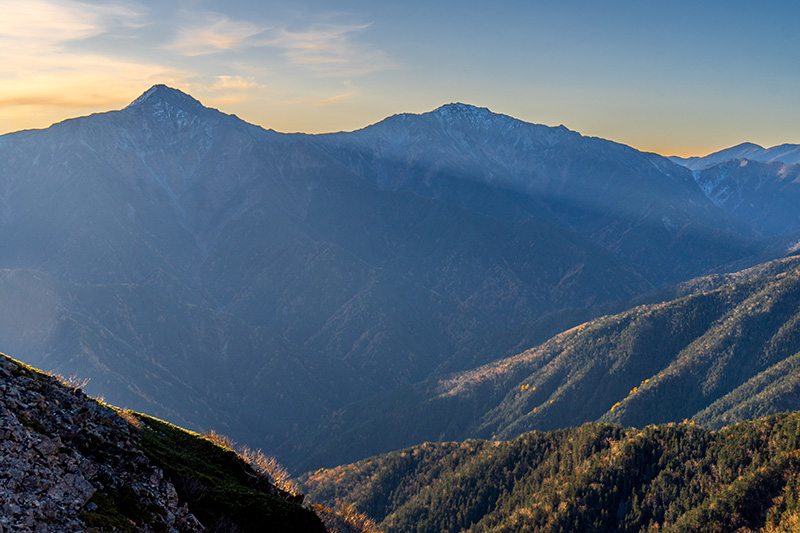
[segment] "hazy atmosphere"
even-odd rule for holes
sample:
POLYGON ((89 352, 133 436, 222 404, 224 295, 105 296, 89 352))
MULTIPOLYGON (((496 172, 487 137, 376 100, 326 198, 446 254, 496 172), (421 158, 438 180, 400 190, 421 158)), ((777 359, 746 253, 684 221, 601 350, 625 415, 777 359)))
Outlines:
POLYGON ((750 2, 533 1, 465 2, 268 1, 82 2, 67 0, 1 1, 0 132, 45 127, 62 119, 125 106, 154 83, 164 83, 190 93, 204 103, 269 129, 315 133, 356 129, 398 112, 424 112, 455 100, 480 106, 530 122, 557 125, 667 155, 701 155, 746 141, 768 146, 800 142, 800 108, 795 103, 800 90, 800 37, 795 27, 800 8, 792 1, 750 2))
POLYGON ((0 493, 0 531, 316 533, 799 532, 800 522, 800 46, 796 2, 521 1, 517 2, 207 1, 0 0, 0 493))

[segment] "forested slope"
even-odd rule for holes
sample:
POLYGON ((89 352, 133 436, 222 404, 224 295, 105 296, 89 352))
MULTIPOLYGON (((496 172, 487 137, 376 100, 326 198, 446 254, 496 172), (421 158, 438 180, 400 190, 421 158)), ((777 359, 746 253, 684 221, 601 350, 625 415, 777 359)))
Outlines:
POLYGON ((303 480, 311 497, 328 505, 348 503, 377 520, 387 533, 412 531, 425 532, 610 531, 797 531, 800 521, 800 413, 788 413, 746 422, 713 432, 690 423, 655 425, 638 429, 600 423, 550 432, 530 432, 508 442, 472 440, 461 443, 426 444, 307 475, 303 480))

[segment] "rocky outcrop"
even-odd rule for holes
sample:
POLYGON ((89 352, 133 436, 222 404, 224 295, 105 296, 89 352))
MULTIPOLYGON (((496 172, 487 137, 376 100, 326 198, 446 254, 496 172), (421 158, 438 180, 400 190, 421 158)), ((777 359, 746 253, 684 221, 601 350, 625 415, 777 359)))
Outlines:
POLYGON ((85 395, 79 388, 66 385, 54 377, 42 373, 2 356, 0 360, 0 533, 13 531, 40 532, 67 532, 91 530, 93 526, 107 528, 116 521, 122 522, 112 527, 121 530, 186 532, 206 530, 180 500, 174 486, 139 448, 136 428, 113 409, 85 395))
POLYGON ((303 498, 279 475, 284 471, 259 450, 234 451, 230 440, 213 432, 203 436, 146 415, 111 407, 84 394, 79 386, 0 355, 0 532, 67 532, 178 533, 198 531, 252 533, 275 530, 284 533, 325 533, 325 525, 314 511, 301 505, 303 498))

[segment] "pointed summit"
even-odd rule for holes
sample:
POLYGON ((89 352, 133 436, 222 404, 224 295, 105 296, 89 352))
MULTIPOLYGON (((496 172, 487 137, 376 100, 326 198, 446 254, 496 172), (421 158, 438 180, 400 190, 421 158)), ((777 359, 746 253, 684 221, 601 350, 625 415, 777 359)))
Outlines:
POLYGON ((140 114, 164 124, 170 124, 182 129, 192 124, 196 125, 214 123, 224 121, 229 125, 238 124, 242 122, 233 115, 227 115, 214 108, 207 107, 193 97, 181 91, 162 84, 156 84, 146 91, 123 110, 129 113, 140 114))
POLYGON ((186 111, 204 109, 204 106, 197 100, 191 96, 177 89, 172 88, 162 84, 155 84, 125 108, 135 108, 161 104, 165 103, 186 111))

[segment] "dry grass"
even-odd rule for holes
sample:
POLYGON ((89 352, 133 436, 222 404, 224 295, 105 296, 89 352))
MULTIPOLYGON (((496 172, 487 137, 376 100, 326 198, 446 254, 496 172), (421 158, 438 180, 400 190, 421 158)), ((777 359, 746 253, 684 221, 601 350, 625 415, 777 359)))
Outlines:
POLYGON ((202 436, 217 445, 234 451, 259 474, 267 478, 269 482, 281 490, 288 493, 295 495, 299 494, 299 489, 295 483, 291 480, 288 471, 279 463, 275 457, 264 454, 260 449, 252 449, 247 446, 237 446, 233 440, 226 436, 211 430, 202 436))
POLYGON ((344 505, 335 510, 317 504, 313 504, 312 509, 322 520, 326 528, 329 533, 382 533, 376 529, 376 522, 365 515, 359 512, 350 504, 344 505))
POLYGON ((89 382, 90 382, 90 378, 79 378, 76 373, 68 377, 65 377, 58 374, 52 374, 61 384, 70 389, 75 390, 84 389, 89 382))
POLYGON ((121 417, 127 421, 130 425, 138 429, 141 428, 142 424, 141 420, 138 417, 135 412, 128 409, 121 409, 115 408, 116 413, 121 417))
POLYGON ((295 483, 291 480, 288 471, 272 456, 265 455, 261 450, 254 450, 246 446, 237 449, 241 457, 259 473, 267 477, 270 482, 280 489, 293 495, 299 494, 299 490, 295 483))
POLYGON ((227 436, 220 434, 216 432, 213 429, 208 432, 202 435, 204 438, 221 447, 233 450, 235 446, 235 442, 227 436))

